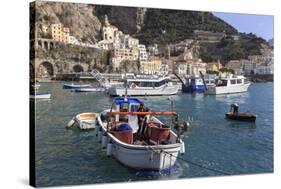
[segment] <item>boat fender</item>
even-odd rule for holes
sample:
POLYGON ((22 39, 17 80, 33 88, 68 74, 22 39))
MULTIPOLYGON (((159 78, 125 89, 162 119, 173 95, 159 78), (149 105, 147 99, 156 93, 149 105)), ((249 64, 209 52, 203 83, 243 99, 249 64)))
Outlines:
POLYGON ((186 143, 182 142, 180 148, 180 153, 182 156, 185 152, 185 144, 186 143))
POLYGON ((98 142, 100 143, 102 139, 102 133, 101 129, 99 129, 98 134, 98 142))
POLYGON ((112 144, 113 146, 111 139, 107 145, 107 149, 106 154, 109 158, 112 154, 112 144))
POLYGON ((102 147, 104 150, 107 146, 107 135, 105 132, 102 136, 102 147))
POLYGON ((76 121, 75 117, 73 117, 67 124, 66 128, 68 128, 72 127, 75 123, 76 121))

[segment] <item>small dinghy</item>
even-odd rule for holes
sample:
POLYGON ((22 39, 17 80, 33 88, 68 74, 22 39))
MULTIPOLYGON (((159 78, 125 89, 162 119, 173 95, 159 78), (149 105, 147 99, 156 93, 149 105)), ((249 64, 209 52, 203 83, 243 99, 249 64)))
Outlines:
POLYGON ((238 105, 236 104, 231 104, 230 110, 231 111, 225 114, 225 115, 227 119, 237 120, 238 121, 250 122, 254 122, 256 121, 256 117, 258 117, 254 114, 240 113, 238 111, 238 105))
POLYGON ((92 86, 89 84, 78 85, 71 83, 73 84, 65 84, 63 85, 63 89, 76 89, 85 88, 89 88, 92 86))
POLYGON ((106 90, 103 88, 98 88, 91 87, 87 88, 80 88, 73 90, 76 92, 103 92, 106 90))
POLYGON ((82 113, 77 115, 71 119, 68 123, 66 127, 69 128, 73 126, 74 126, 75 123, 78 123, 78 127, 81 129, 94 129, 96 125, 96 119, 98 115, 97 113, 87 112, 89 113, 82 113))
POLYGON ((51 98, 51 94, 49 93, 32 93, 31 95, 30 93, 30 98, 33 99, 50 99, 51 98))

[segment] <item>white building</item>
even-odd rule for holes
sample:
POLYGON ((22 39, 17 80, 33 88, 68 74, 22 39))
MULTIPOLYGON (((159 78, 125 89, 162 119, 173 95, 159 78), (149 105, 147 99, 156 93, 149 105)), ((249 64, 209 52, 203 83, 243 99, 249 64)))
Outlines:
POLYGON ((144 60, 144 61, 148 59, 148 56, 145 45, 141 44, 138 45, 139 53, 139 59, 140 61, 144 60))
POLYGON ((128 48, 137 47, 139 44, 139 40, 135 38, 134 38, 127 34, 128 35, 121 35, 120 38, 120 42, 126 46, 128 48))
POLYGON ((152 46, 148 46, 147 50, 148 48, 148 55, 151 56, 158 56, 159 55, 159 51, 158 46, 159 45, 155 44, 152 46))
POLYGON ((163 75, 168 75, 169 71, 169 65, 167 64, 163 64, 162 63, 161 68, 160 74, 163 75))
POLYGON ((191 65, 184 62, 179 62, 175 64, 174 67, 174 72, 179 75, 187 75, 188 71, 188 65, 191 65))

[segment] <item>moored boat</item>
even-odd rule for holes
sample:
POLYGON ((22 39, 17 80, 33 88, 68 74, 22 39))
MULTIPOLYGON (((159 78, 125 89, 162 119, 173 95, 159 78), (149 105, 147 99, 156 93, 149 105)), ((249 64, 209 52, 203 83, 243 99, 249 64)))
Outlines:
POLYGON ((86 84, 78 85, 71 83, 73 84, 65 84, 63 85, 63 89, 76 89, 85 88, 89 88, 92 86, 90 84, 86 84))
POLYGON ((150 76, 150 77, 139 76, 139 77, 125 79, 124 85, 122 86, 113 86, 108 89, 108 93, 112 96, 123 96, 127 93, 128 96, 153 96, 170 95, 174 95, 178 93, 178 87, 170 82, 168 77, 154 77, 150 76))
POLYGON ((89 87, 85 88, 82 88, 74 89, 75 92, 104 92, 105 90, 105 88, 99 87, 101 88, 93 87, 89 87))
POLYGON ((96 125, 97 121, 96 121, 98 114, 96 113, 90 112, 86 112, 88 113, 81 113, 72 118, 68 123, 66 127, 69 128, 73 126, 74 126, 75 123, 78 123, 78 127, 81 129, 94 129, 96 125))
POLYGON ((207 86, 207 91, 206 89, 205 94, 215 94, 213 95, 222 94, 227 94, 236 93, 247 92, 248 89, 251 83, 243 76, 241 75, 230 75, 230 76, 217 79, 216 80, 215 85, 213 85, 207 86))
POLYGON ((32 93, 31 95, 30 93, 30 98, 33 99, 50 99, 51 98, 51 94, 49 93, 32 93))
POLYGON ((159 171, 164 169, 168 169, 175 165, 179 153, 185 153, 185 148, 184 143, 178 135, 172 131, 171 127, 162 123, 155 115, 166 115, 177 116, 175 112, 162 112, 138 111, 142 105, 142 102, 136 98, 116 98, 110 109, 105 110, 101 112, 98 118, 99 131, 105 140, 102 140, 103 145, 107 147, 107 155, 111 155, 121 163, 128 167, 139 170, 155 170, 159 171), (141 116, 144 119, 140 119, 141 116), (104 143, 106 141, 106 146, 104 143))

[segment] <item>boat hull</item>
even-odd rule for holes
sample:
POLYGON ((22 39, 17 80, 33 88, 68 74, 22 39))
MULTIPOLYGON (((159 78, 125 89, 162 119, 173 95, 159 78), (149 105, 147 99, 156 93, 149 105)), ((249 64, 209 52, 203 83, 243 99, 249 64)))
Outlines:
POLYGON ((74 90, 76 91, 74 92, 103 92, 106 90, 103 88, 78 88, 74 90))
POLYGON ((225 94, 238 93, 247 92, 248 89, 250 85, 250 83, 246 83, 248 84, 235 85, 231 86, 209 86, 205 92, 205 94, 217 95, 220 94, 225 94))
POLYGON ((236 114, 230 113, 226 113, 225 115, 227 119, 235 120, 239 121, 248 122, 255 122, 256 120, 256 115, 250 114, 240 113, 236 114))
MULTIPOLYGON (((177 142, 177 136, 172 130, 170 133, 170 138, 171 144, 163 145, 142 145, 128 144, 121 141, 114 136, 110 133, 107 133, 108 140, 112 145, 112 156, 122 164, 128 167, 138 170, 152 170, 159 171, 165 169, 169 169, 176 164, 177 157, 180 152, 181 148, 185 146, 183 145, 183 141, 177 142)), ((102 122, 100 117, 98 117, 98 122, 102 129, 103 133, 106 133, 106 125, 102 122)))
POLYGON ((96 125, 97 122, 96 119, 98 115, 97 113, 87 112, 89 113, 84 113, 78 114, 75 118, 78 124, 79 128, 83 130, 84 129, 94 129, 96 125))
POLYGON ((88 88, 92 86, 90 84, 80 85, 66 84, 64 84, 63 87, 63 89, 73 89, 88 88))
MULTIPOLYGON (((176 86, 163 86, 161 87, 153 87, 155 88, 150 87, 132 88, 128 88, 127 91, 127 95, 132 96, 155 96, 170 95, 174 95, 178 93, 178 87, 176 86)), ((108 93, 112 96, 124 96, 126 92, 126 90, 125 88, 111 87, 110 89, 109 87, 108 93)))
POLYGON ((39 93, 35 94, 31 94, 30 97, 32 99, 50 99, 51 98, 51 94, 49 93, 39 93))

